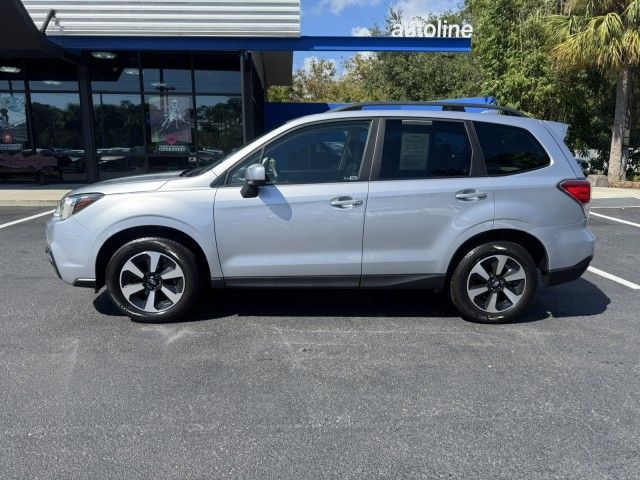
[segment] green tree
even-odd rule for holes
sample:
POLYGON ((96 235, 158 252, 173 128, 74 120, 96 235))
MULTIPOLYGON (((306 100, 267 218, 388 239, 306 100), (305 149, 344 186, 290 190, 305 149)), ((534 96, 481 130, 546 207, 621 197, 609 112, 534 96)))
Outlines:
POLYGON ((553 52, 554 57, 558 64, 569 69, 581 68, 587 66, 594 67, 603 72, 609 72, 617 75, 617 85, 608 172, 609 181, 613 184, 624 179, 626 162, 625 145, 634 88, 632 82, 633 75, 640 63, 640 0, 567 0, 563 14, 549 16, 546 21, 556 43, 553 52))
MULTIPOLYGON (((481 72, 476 56, 467 54, 443 53, 386 52, 381 52, 371 59, 368 73, 364 79, 367 91, 381 92, 383 100, 420 101, 479 96, 482 82, 481 72)), ((393 24, 403 24, 403 11, 390 9, 384 27, 377 27, 371 30, 374 36, 390 36, 393 24)), ((468 11, 463 9, 459 12, 450 12, 437 17, 415 18, 413 22, 421 23, 436 22, 438 18, 445 19, 450 23, 462 23, 469 20, 468 11)))
POLYGON ((472 55, 476 56, 482 72, 482 91, 484 95, 496 97, 498 103, 527 112, 536 117, 559 121, 570 124, 567 142, 574 150, 596 149, 600 151, 608 150, 610 138, 606 132, 610 123, 609 106, 613 103, 612 84, 609 76, 592 68, 567 69, 555 64, 549 53, 551 38, 545 19, 549 16, 561 12, 559 0, 467 0, 467 7, 474 23, 475 31, 472 55))

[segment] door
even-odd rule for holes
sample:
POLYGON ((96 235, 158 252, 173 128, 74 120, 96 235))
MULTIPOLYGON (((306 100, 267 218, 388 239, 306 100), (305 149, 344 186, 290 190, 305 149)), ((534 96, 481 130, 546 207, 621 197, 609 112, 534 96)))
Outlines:
POLYGON ((227 174, 225 185, 217 190, 214 206, 214 220, 218 251, 225 282, 229 285, 258 285, 268 283, 275 285, 309 285, 357 286, 361 276, 362 240, 370 166, 370 144, 371 118, 317 123, 291 131, 274 140, 232 168, 227 174), (267 171, 267 185, 260 187, 257 198, 243 198, 240 193, 246 167, 260 161, 267 171))
POLYGON ((363 248, 363 286, 415 282, 428 287, 430 279, 435 280, 434 288, 441 282, 448 265, 451 250, 466 234, 491 229, 494 217, 494 188, 483 170, 480 154, 473 146, 468 133, 470 127, 462 121, 397 118, 390 118, 385 121, 382 148, 374 161, 366 214, 363 248))

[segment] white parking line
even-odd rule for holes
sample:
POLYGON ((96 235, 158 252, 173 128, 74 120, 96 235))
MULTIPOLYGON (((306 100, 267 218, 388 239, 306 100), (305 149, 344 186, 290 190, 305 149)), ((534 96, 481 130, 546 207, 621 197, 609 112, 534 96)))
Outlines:
POLYGON ((590 209, 619 209, 636 208, 640 208, 640 205, 624 205, 622 206, 591 206, 590 209))
POLYGON ((51 214, 55 211, 54 210, 50 210, 35 215, 20 219, 3 224, 0 225, 0 229, 1 229, 14 225, 31 220, 37 218, 47 215, 51 214))
POLYGON ((591 212, 588 214, 598 217, 613 221, 624 224, 640 228, 640 224, 617 218, 593 212, 591 212))
POLYGON ((603 277, 618 283, 634 290, 640 290, 640 285, 634 283, 616 276, 603 271, 598 269, 594 267, 589 266, 588 271, 595 274, 603 277))

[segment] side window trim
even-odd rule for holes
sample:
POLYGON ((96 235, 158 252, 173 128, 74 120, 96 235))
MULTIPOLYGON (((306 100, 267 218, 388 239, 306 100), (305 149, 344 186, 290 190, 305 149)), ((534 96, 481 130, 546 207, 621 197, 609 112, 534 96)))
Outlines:
POLYGON ((477 138, 474 131, 470 132, 473 128, 472 121, 446 118, 428 117, 394 116, 392 117, 380 117, 375 149, 372 163, 370 181, 396 181, 417 180, 415 179, 380 179, 380 174, 382 163, 382 156, 387 122, 393 120, 407 120, 432 121, 453 122, 463 124, 471 147, 471 159, 470 172, 468 176, 424 178, 420 180, 440 180, 454 178, 467 178, 487 176, 477 138))
MULTIPOLYGON (((362 161, 358 180, 353 182, 358 182, 369 181, 371 173, 372 159, 378 141, 379 125, 383 123, 379 117, 359 116, 361 117, 349 117, 315 121, 301 125, 293 129, 283 132, 249 153, 229 167, 223 174, 224 180, 219 187, 225 187, 229 186, 229 173, 259 151, 262 158, 265 150, 271 145, 278 141, 285 136, 296 132, 303 129, 317 125, 362 120, 366 120, 371 122, 362 161)), ((302 185, 310 183, 300 183, 298 184, 285 184, 288 185, 302 185)))
POLYGON ((470 173, 470 177, 487 177, 488 173, 479 140, 475 130, 473 121, 468 120, 465 121, 465 125, 468 137, 471 144, 472 152, 471 166, 470 173))

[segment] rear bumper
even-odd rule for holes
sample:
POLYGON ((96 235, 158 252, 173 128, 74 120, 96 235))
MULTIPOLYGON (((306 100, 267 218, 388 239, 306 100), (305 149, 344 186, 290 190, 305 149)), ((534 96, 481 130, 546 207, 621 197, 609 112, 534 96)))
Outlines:
POLYGON ((546 286, 553 286, 573 281, 581 277, 582 275, 587 269, 592 259, 592 255, 570 267, 551 270, 546 277, 546 286))

